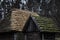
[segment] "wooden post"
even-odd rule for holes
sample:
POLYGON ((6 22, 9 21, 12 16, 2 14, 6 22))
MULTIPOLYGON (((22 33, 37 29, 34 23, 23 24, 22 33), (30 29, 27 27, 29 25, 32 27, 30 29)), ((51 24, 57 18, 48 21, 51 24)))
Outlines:
POLYGON ((44 40, 44 34, 42 34, 42 40, 44 40))
POLYGON ((14 34, 14 40, 17 40, 17 34, 14 34))
POLYGON ((27 40, 27 35, 25 33, 25 40, 27 40))

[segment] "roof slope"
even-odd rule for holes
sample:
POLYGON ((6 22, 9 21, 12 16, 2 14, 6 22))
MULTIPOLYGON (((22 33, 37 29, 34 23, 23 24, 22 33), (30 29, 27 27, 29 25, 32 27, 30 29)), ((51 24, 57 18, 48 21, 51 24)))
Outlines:
POLYGON ((39 16, 39 15, 35 13, 35 16, 33 13, 32 15, 36 21, 40 29, 40 31, 45 32, 43 31, 48 32, 60 32, 60 30, 58 26, 57 26, 55 22, 52 18, 42 17, 44 16, 39 16))
POLYGON ((0 23, 0 32, 7 32, 11 30, 22 31, 25 24, 29 18, 30 17, 30 13, 22 10, 18 10, 18 9, 14 11, 12 11, 11 15, 10 13, 7 15, 5 15, 5 19, 0 23))

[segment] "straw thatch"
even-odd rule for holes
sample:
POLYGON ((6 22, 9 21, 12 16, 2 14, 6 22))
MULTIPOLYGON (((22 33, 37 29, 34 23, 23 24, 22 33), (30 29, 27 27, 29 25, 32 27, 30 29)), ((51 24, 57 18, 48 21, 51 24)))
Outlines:
POLYGON ((5 15, 5 18, 2 22, 1 20, 0 27, 0 32, 4 32, 12 30, 21 31, 22 31, 25 25, 25 24, 29 18, 30 17, 30 13, 27 11, 20 10, 16 9, 17 10, 12 11, 12 13, 10 13, 7 15, 5 15))

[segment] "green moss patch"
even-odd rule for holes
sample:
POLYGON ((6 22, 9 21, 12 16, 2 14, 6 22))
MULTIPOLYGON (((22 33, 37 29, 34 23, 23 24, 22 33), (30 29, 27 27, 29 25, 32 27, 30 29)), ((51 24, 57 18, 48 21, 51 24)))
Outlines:
POLYGON ((60 30, 57 26, 55 22, 52 18, 49 18, 41 16, 33 16, 35 19, 39 27, 42 31, 54 32, 60 32, 60 30))

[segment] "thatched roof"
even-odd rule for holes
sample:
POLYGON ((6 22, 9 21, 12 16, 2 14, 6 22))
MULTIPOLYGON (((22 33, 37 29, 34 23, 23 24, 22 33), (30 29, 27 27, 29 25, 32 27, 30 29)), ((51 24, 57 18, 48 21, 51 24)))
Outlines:
POLYGON ((46 17, 40 16, 36 13, 31 12, 22 10, 15 9, 17 10, 12 11, 12 13, 8 13, 8 15, 5 15, 5 19, 4 20, 0 22, 0 32, 4 32, 15 31, 22 31, 25 25, 25 23, 26 23, 30 16, 31 13, 31 15, 36 21, 38 25, 38 29, 39 28, 41 32, 45 32, 43 31, 48 32, 60 32, 60 30, 56 23, 55 22, 52 18, 48 18, 46 17))
POLYGON ((40 16, 36 13, 34 13, 33 12, 32 17, 34 17, 34 19, 35 19, 39 29, 40 29, 41 32, 60 32, 60 29, 57 25, 55 21, 51 18, 40 16))
POLYGON ((5 15, 5 18, 2 22, 1 20, 0 27, 0 32, 7 32, 12 30, 21 31, 23 30, 25 24, 29 18, 30 16, 30 14, 27 10, 27 12, 22 10, 18 10, 18 9, 14 11, 12 11, 12 13, 7 14, 9 15, 5 15))

